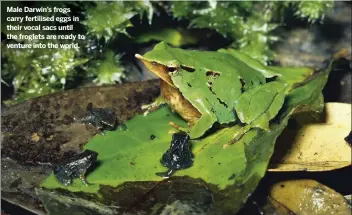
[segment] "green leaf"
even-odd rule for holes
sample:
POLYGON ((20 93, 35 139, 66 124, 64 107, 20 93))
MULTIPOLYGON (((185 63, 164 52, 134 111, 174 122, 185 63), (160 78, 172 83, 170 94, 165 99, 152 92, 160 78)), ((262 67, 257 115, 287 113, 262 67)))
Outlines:
POLYGON ((221 49, 218 51, 228 53, 240 60, 248 66, 262 73, 266 78, 270 78, 277 77, 278 81, 288 84, 287 90, 291 90, 294 85, 302 82, 312 75, 313 75, 314 71, 312 68, 304 67, 288 67, 270 66, 266 66, 261 62, 254 59, 240 50, 236 50, 231 48, 227 49, 221 49))
POLYGON ((229 48, 230 49, 221 49, 218 51, 228 53, 235 57, 246 64, 248 66, 262 73, 265 77, 266 78, 271 78, 278 75, 279 72, 271 70, 270 67, 268 67, 261 63, 260 61, 256 60, 250 56, 237 50, 229 48))
MULTIPOLYGON (((102 164, 86 177, 88 182, 95 185, 87 187, 80 182, 79 179, 75 180, 73 186, 65 187, 72 191, 77 191, 82 190, 86 192, 93 192, 97 189, 99 184, 103 184, 113 186, 117 186, 126 181, 155 181, 163 179, 155 175, 156 172, 166 171, 159 161, 163 153, 168 149, 171 138, 171 134, 167 134, 170 127, 168 122, 172 121, 180 125, 186 126, 185 122, 170 112, 168 108, 163 108, 146 116, 139 115, 125 123, 128 130, 108 132, 105 136, 101 135, 95 136, 84 148, 98 152, 98 160, 102 164), (155 135, 155 140, 151 140, 150 135, 155 135)), ((50 188, 61 187, 52 176, 42 186, 50 188)))
MULTIPOLYGON (((309 105, 315 102, 322 94, 321 92, 326 82, 330 71, 330 67, 287 94, 284 105, 275 119, 270 125, 270 133, 257 128, 253 128, 244 134, 237 142, 233 143, 233 138, 243 128, 239 125, 222 129, 202 139, 192 141, 192 150, 195 157, 193 166, 188 169, 176 171, 175 176, 189 176, 193 178, 199 178, 205 181, 215 196, 215 207, 234 213, 240 209, 248 197, 255 189, 260 180, 265 174, 269 160, 273 152, 276 139, 287 125, 288 120, 296 107, 303 105, 309 105)), ((108 132, 106 136, 95 136, 84 148, 97 151, 100 164, 96 169, 87 176, 87 181, 94 185, 84 186, 77 178, 71 187, 63 187, 51 176, 41 185, 47 188, 63 188, 71 191, 96 192, 98 196, 103 194, 99 192, 99 185, 121 186, 119 191, 124 192, 123 184, 127 182, 150 181, 159 181, 164 180, 154 174, 167 170, 160 163, 160 159, 163 153, 169 148, 171 136, 168 132, 170 128, 167 122, 172 121, 182 126, 187 124, 165 107, 145 117, 139 115, 126 123, 128 130, 108 132), (155 139, 151 140, 150 135, 156 135, 155 139)))
POLYGON ((258 127, 269 131, 269 120, 273 119, 277 114, 281 108, 284 102, 285 94, 284 95, 286 85, 279 82, 271 82, 263 85, 260 85, 243 93, 236 101, 235 108, 237 114, 242 123, 250 124, 254 127, 258 127))
POLYGON ((280 76, 276 80, 289 84, 288 85, 287 89, 290 90, 294 87, 294 85, 298 84, 304 81, 313 75, 314 71, 312 68, 304 67, 284 67, 272 66, 266 67, 280 76))

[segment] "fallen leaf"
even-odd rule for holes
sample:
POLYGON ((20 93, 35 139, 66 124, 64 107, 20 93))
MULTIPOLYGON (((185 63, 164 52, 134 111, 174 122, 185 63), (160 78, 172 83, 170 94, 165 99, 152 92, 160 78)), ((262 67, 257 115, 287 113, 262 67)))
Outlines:
POLYGON ((275 152, 271 160, 269 167, 269 171, 327 171, 349 166, 351 163, 351 147, 346 143, 344 139, 349 133, 351 129, 351 104, 337 103, 326 103, 324 112, 318 121, 313 115, 306 113, 299 113, 290 120, 288 126, 279 138, 276 147, 275 152))
POLYGON ((305 179, 303 180, 291 180, 279 182, 275 184, 271 187, 270 194, 271 198, 283 205, 294 213, 298 215, 328 215, 332 214, 337 215, 342 215, 351 214, 351 209, 347 201, 343 196, 332 189, 314 180, 305 179))
POLYGON ((267 197, 267 199, 266 203, 261 209, 262 212, 266 215, 293 215, 295 214, 282 204, 274 199, 270 197, 267 197))

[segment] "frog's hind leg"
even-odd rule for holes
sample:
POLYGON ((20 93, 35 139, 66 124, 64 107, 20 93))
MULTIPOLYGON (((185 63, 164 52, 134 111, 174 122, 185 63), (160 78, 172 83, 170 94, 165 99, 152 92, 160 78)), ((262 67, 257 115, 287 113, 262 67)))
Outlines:
POLYGON ((189 123, 187 124, 191 127, 187 128, 180 126, 173 122, 169 122, 169 123, 171 126, 179 131, 182 131, 188 133, 192 139, 198 138, 204 135, 206 131, 210 129, 216 120, 216 118, 215 118, 210 115, 204 115, 195 123, 189 123))
POLYGON ((85 174, 86 176, 87 169, 86 169, 82 171, 81 172, 79 175, 79 177, 81 181, 84 185, 89 186, 89 184, 86 179, 85 174))
POLYGON ((61 172, 55 172, 55 169, 54 171, 54 175, 58 182, 63 185, 66 186, 67 186, 71 185, 72 181, 71 175, 67 175, 61 172))
POLYGON ((122 131, 126 131, 127 129, 127 128, 126 124, 122 122, 123 123, 120 123, 117 127, 118 129, 122 131))
POLYGON ((105 136, 106 135, 104 131, 104 126, 100 121, 96 121, 94 124, 90 124, 92 125, 96 128, 100 135, 104 135, 105 136))
POLYGON ((79 177, 84 185, 89 186, 89 185, 84 175, 85 174, 81 174, 79 177))
POLYGON ((188 128, 183 127, 171 121, 170 123, 169 121, 169 125, 176 129, 176 130, 188 133, 190 132, 190 129, 188 128))

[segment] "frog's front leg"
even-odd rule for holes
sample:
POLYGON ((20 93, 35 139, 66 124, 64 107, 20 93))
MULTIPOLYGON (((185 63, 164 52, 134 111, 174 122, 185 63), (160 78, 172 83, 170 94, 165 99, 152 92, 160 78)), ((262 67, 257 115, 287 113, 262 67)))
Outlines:
POLYGON ((202 116, 195 124, 191 123, 187 123, 189 127, 184 127, 180 126, 173 122, 169 122, 169 126, 170 125, 177 130, 180 131, 190 134, 190 135, 192 139, 201 137, 207 129, 211 128, 214 122, 214 119, 210 118, 212 117, 208 115, 204 115, 206 116, 202 116))
POLYGON ((71 175, 67 175, 62 172, 61 169, 56 169, 55 171, 54 169, 54 174, 59 183, 65 186, 69 186, 72 182, 72 178, 71 175))
MULTIPOLYGON (((171 121, 170 123, 169 121, 169 125, 176 129, 178 131, 179 131, 183 132, 188 133, 190 132, 190 128, 183 127, 171 121)), ((173 132, 171 133, 175 133, 177 132, 173 132)))
POLYGON ((167 103, 166 102, 165 99, 161 96, 160 96, 156 98, 153 102, 149 104, 143 105, 141 107, 142 110, 145 110, 143 114, 145 116, 152 112, 156 111, 158 109, 163 105, 167 103))
POLYGON ((102 122, 98 120, 93 121, 95 122, 88 123, 91 125, 96 128, 98 132, 102 135, 106 135, 104 131, 104 126, 102 122))
POLYGON ((84 185, 89 186, 89 185, 85 177, 85 173, 84 173, 79 176, 79 177, 84 185))

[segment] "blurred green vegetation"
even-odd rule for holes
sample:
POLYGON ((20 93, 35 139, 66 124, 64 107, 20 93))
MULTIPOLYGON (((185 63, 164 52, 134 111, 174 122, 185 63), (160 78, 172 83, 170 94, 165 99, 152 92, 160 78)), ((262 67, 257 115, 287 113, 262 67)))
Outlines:
MULTIPOLYGON (((7 22, 2 22, 2 68, 1 80, 14 90, 7 99, 6 104, 12 104, 31 98, 62 90, 78 87, 85 83, 89 83, 97 85, 120 83, 126 80, 130 73, 125 68, 125 64, 129 62, 128 56, 132 56, 137 49, 148 46, 153 41, 164 41, 174 46, 200 46, 205 49, 208 44, 220 44, 215 48, 232 48, 237 49, 259 60, 265 64, 274 58, 274 53, 271 48, 272 44, 280 38, 273 31, 279 26, 284 24, 286 14, 291 12, 296 18, 305 20, 308 24, 322 20, 328 9, 333 7, 333 1, 296 2, 282 1, 259 2, 255 1, 218 2, 213 0, 199 2, 187 1, 156 2, 152 1, 102 2, 3 2, 1 14, 3 21, 8 16, 15 15, 6 12, 6 6, 53 7, 67 7, 71 8, 70 16, 76 16, 80 17, 80 22, 70 23, 74 25, 74 33, 87 35, 87 39, 79 41, 80 48, 76 49, 7 49, 6 44, 19 42, 28 43, 28 41, 10 40, 6 39, 6 34, 10 33, 17 34, 13 31, 9 32, 6 28, 7 22), (212 35, 220 35, 215 39, 209 39, 212 35), (208 38, 210 42, 205 42, 208 38)), ((21 31, 22 34, 42 33, 48 34, 48 32, 21 31)), ((63 16, 63 14, 43 13, 38 15, 49 16, 47 15, 63 16)), ((52 43, 63 43, 63 41, 53 40, 52 43)), ((45 23, 45 25, 59 25, 56 23, 45 23)), ((50 34, 58 34, 58 30, 50 32, 50 34)))

